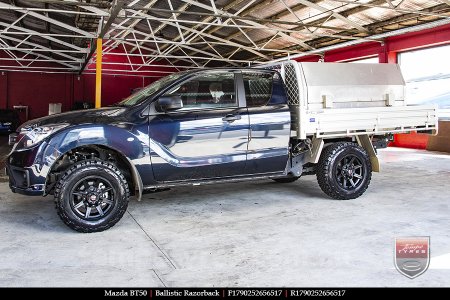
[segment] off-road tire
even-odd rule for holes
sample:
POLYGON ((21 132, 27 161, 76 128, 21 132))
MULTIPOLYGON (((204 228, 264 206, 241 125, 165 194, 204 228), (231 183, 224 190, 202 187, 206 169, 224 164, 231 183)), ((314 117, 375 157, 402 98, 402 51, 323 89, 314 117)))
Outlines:
POLYGON ((69 227, 77 231, 85 233, 99 232, 108 229, 116 224, 123 216, 127 208, 129 200, 129 189, 127 181, 119 169, 114 165, 108 162, 95 159, 78 162, 67 169, 56 185, 54 194, 55 206, 58 214, 62 221, 69 227), (109 213, 104 215, 99 215, 97 220, 88 220, 78 215, 71 204, 74 186, 85 178, 97 178, 105 180, 111 183, 111 190, 114 196, 112 200, 108 201, 112 203, 109 213))
MULTIPOLYGON (((346 200, 358 198, 364 193, 370 184, 372 169, 369 156, 365 149, 354 143, 350 142, 337 142, 324 149, 319 160, 316 171, 317 180, 323 192, 334 199, 341 200, 346 200), (355 187, 343 188, 347 184, 340 181, 343 181, 342 177, 345 171, 342 171, 342 166, 339 170, 339 164, 348 157, 355 157, 359 165, 361 165, 362 173, 357 175, 362 177, 361 179, 355 187)), ((353 176, 351 172, 346 176, 353 176)))

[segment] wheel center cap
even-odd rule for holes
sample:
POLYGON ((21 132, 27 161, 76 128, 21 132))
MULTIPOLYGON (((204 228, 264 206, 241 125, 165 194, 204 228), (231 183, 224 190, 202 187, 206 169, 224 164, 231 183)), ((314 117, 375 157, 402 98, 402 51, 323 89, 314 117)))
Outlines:
POLYGON ((88 201, 91 203, 95 203, 97 201, 98 197, 96 194, 90 194, 88 197, 88 201))
POLYGON ((342 170, 342 175, 343 175, 347 177, 353 177, 354 173, 354 168, 351 166, 345 165, 342 170))

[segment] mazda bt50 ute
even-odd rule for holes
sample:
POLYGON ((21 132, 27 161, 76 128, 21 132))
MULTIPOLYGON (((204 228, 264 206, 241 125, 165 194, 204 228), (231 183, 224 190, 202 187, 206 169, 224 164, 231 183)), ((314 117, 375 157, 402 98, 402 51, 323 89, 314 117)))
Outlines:
POLYGON ((436 108, 431 106, 407 106, 404 97, 404 81, 397 65, 373 64, 302 63, 288 61, 273 65, 266 65, 262 68, 204 69, 173 74, 154 82, 112 107, 59 114, 32 120, 22 125, 10 139, 14 146, 8 157, 6 166, 12 192, 30 195, 53 195, 58 215, 70 228, 82 232, 98 232, 109 228, 120 220, 127 208, 130 194, 140 199, 144 191, 170 187, 261 179, 272 179, 280 183, 295 182, 302 175, 315 174, 321 188, 328 197, 341 200, 358 198, 368 189, 372 171, 380 171, 375 148, 386 145, 388 135, 397 132, 437 130, 436 108))

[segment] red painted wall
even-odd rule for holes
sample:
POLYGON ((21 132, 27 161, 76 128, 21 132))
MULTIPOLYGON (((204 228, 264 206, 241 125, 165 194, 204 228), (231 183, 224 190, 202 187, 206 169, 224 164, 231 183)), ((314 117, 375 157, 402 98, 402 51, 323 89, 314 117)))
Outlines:
POLYGON ((412 132, 408 134, 398 134, 394 135, 394 141, 389 144, 389 146, 408 148, 425 150, 427 147, 430 135, 421 133, 412 132))
POLYGON ((7 87, 8 77, 6 72, 0 72, 0 109, 3 109, 7 107, 7 87))
MULTIPOLYGON (((110 105, 122 100, 132 94, 132 89, 141 88, 154 80, 146 80, 142 77, 110 75, 104 75, 102 78, 102 106, 110 105)), ((93 104, 95 97, 95 75, 87 74, 88 75, 74 76, 75 87, 74 96, 74 101, 92 102, 93 104)))
MULTIPOLYGON (((79 76, 74 74, 54 73, 42 73, 18 72, 4 71, 2 76, 0 72, 0 108, 13 108, 13 106, 23 105, 29 107, 29 119, 35 118, 48 115, 49 103, 62 103, 62 111, 70 111, 75 101, 94 103, 95 93, 95 75, 88 74, 79 76)), ((140 88, 154 81, 156 78, 149 78, 115 75, 117 76, 104 75, 102 80, 103 84, 102 89, 102 106, 106 106, 118 102, 130 95, 133 89, 140 88)), ((21 121, 25 121, 24 113, 21 117, 21 121)))
POLYGON ((68 74, 52 74, 26 73, 8 72, 8 79, 7 93, 8 101, 8 107, 11 108, 15 106, 21 105, 29 107, 29 117, 32 118, 43 116, 48 114, 48 103, 62 103, 62 110, 67 111, 71 104, 71 96, 66 94, 66 90, 70 90, 70 81, 67 82, 66 77, 72 75, 68 74))

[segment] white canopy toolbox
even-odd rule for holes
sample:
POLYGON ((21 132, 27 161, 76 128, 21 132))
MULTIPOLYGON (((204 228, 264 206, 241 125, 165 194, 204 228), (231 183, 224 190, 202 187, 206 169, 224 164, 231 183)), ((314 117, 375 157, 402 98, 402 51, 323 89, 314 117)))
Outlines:
POLYGON ((306 139, 307 137, 328 138, 369 134, 369 135, 400 132, 433 130, 437 130, 437 108, 433 106, 418 106, 406 105, 404 88, 405 83, 398 65, 394 64, 362 64, 340 63, 321 63, 286 61, 268 67, 279 70, 284 81, 292 114, 294 135, 299 139, 306 139))

